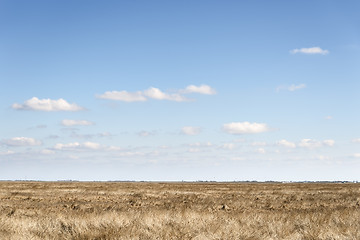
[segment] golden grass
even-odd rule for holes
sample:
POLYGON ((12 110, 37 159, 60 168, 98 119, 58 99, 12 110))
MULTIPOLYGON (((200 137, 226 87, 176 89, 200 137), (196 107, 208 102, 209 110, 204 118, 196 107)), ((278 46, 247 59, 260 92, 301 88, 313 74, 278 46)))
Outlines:
POLYGON ((360 184, 350 183, 343 184, 339 183, 174 183, 91 182, 0 182, 0 239, 18 240, 55 239, 70 239, 74 240, 89 239, 240 239, 248 240, 265 239, 317 240, 344 239, 360 240, 360 184))

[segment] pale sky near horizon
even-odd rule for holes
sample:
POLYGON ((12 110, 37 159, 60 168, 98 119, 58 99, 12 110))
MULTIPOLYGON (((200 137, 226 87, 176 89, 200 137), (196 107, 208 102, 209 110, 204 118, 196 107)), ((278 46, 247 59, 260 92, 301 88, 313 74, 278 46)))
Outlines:
POLYGON ((65 1, 20 1, 0 0, 0 110, 1 114, 0 137, 0 180, 30 179, 41 180, 212 180, 220 181, 255 180, 299 181, 304 180, 360 180, 360 110, 360 3, 356 1, 309 0, 303 1, 65 1))

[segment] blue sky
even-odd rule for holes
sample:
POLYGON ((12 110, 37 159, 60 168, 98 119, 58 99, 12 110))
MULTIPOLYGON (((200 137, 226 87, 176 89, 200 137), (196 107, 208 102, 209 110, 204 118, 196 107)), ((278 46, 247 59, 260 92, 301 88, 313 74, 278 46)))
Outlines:
POLYGON ((360 4, 355 1, 188 1, 0 1, 0 109, 1 113, 0 138, 0 179, 75 180, 296 180, 359 180, 360 160, 359 94, 360 80, 360 4))

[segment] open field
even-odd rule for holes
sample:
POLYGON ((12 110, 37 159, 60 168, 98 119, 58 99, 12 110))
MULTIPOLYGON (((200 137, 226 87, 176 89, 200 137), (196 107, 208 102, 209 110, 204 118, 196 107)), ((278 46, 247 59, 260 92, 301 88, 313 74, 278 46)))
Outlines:
POLYGON ((263 239, 300 239, 304 240, 317 239, 360 239, 360 184, 350 183, 194 183, 154 183, 112 182, 0 182, 0 239, 18 240, 25 239, 133 239, 263 239))

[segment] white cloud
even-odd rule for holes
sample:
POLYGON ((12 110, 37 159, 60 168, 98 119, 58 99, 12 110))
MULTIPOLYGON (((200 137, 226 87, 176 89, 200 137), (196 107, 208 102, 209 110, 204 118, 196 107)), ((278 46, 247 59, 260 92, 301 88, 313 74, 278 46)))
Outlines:
POLYGON ((293 54, 299 53, 308 54, 318 54, 325 55, 329 54, 329 51, 328 50, 324 50, 319 47, 310 47, 312 48, 308 48, 294 49, 289 52, 293 54))
POLYGON ((181 133, 187 135, 196 135, 200 134, 201 130, 201 128, 199 127, 186 126, 182 128, 181 133))
POLYGON ((45 111, 77 111, 84 110, 84 108, 79 106, 78 105, 73 103, 73 104, 68 103, 67 101, 61 98, 57 100, 45 99, 39 99, 36 97, 34 97, 26 101, 22 104, 13 103, 12 107, 13 109, 20 110, 24 110, 45 111))
POLYGON ((54 149, 59 150, 87 150, 97 150, 101 148, 101 145, 97 143, 91 142, 85 142, 83 143, 75 142, 73 143, 69 143, 65 144, 59 143, 54 146, 54 149))
POLYGON ((84 145, 83 146, 88 149, 92 149, 95 150, 100 148, 100 144, 92 142, 86 142, 82 144, 84 145))
POLYGON ((62 120, 61 124, 64 126, 87 126, 94 125, 94 123, 89 121, 83 120, 74 120, 64 119, 66 120, 62 120))
POLYGON ((1 143, 8 146, 37 146, 42 144, 42 142, 33 138, 23 137, 14 137, 14 138, 2 140, 1 143))
POLYGON ((74 149, 80 147, 80 143, 76 142, 72 143, 68 143, 68 144, 57 143, 54 147, 54 149, 59 150, 65 150, 74 149))
POLYGON ((354 153, 352 156, 355 158, 360 158, 360 153, 354 153))
POLYGON ((175 93, 169 93, 161 91, 159 88, 151 87, 148 89, 141 91, 132 92, 122 91, 108 91, 100 95, 96 95, 97 98, 115 100, 129 102, 146 101, 150 99, 161 100, 175 101, 180 102, 189 101, 191 100, 181 95, 184 94, 195 93, 211 95, 216 94, 216 90, 207 85, 203 85, 197 86, 193 85, 189 85, 189 86, 182 90, 176 90, 175 93))
POLYGON ((233 134, 252 134, 266 132, 270 130, 268 126, 266 124, 262 123, 239 122, 231 122, 233 123, 228 123, 223 125, 223 130, 228 133, 233 134))
POLYGON ((216 90, 207 85, 202 85, 198 86, 192 85, 190 85, 180 92, 187 93, 197 93, 201 94, 212 95, 216 94, 216 90))
POLYGON ((41 154, 46 155, 52 155, 56 153, 52 150, 48 149, 44 149, 40 151, 41 154))
POLYGON ((304 139, 300 141, 299 146, 301 147, 308 148, 312 148, 310 149, 320 147, 322 146, 321 142, 315 140, 309 139, 304 139))
POLYGON ((193 147, 210 147, 214 145, 210 142, 201 143, 199 142, 194 142, 196 143, 192 143, 188 144, 188 146, 193 147))
POLYGON ((352 142, 355 143, 360 143, 360 138, 356 138, 358 139, 353 139, 352 142))
POLYGON ((295 148, 296 146, 296 144, 292 142, 287 141, 287 140, 284 139, 279 141, 278 140, 277 145, 282 146, 289 148, 295 148))
POLYGON ((330 120, 334 118, 331 116, 326 116, 325 118, 326 120, 330 120))
POLYGON ((188 99, 181 95, 177 93, 170 94, 162 92, 161 90, 157 88, 152 87, 144 91, 143 92, 144 96, 146 96, 153 99, 160 100, 165 100, 181 102, 185 101, 189 101, 188 99))
POLYGON ((97 98, 104 99, 116 100, 120 101, 131 102, 143 101, 147 101, 147 98, 142 95, 144 94, 140 91, 134 92, 133 93, 125 91, 108 91, 101 95, 97 95, 97 98))
POLYGON ((276 90, 278 92, 282 90, 283 90, 292 91, 290 92, 306 88, 306 84, 299 84, 297 85, 293 84, 289 86, 282 85, 277 87, 276 90))
POLYGON ((319 141, 311 139, 302 139, 298 145, 298 146, 311 149, 317 148, 325 146, 329 146, 330 147, 334 146, 335 142, 334 140, 330 139, 322 141, 319 141))
POLYGON ((120 147, 114 146, 101 145, 101 144, 95 142, 91 142, 87 141, 89 142, 85 142, 81 143, 79 142, 65 143, 57 143, 53 148, 53 150, 64 151, 86 151, 88 150, 93 151, 98 150, 96 151, 109 152, 123 151, 124 149, 120 147))
POLYGON ((104 94, 95 96, 98 97, 96 98, 115 100, 128 102, 147 101, 148 99, 163 100, 176 101, 178 102, 189 101, 188 99, 181 95, 177 93, 173 93, 171 94, 163 92, 159 89, 158 88, 150 87, 149 89, 142 91, 133 92, 121 91, 109 91, 104 93, 104 94))
POLYGON ((163 92, 160 89, 152 87, 144 91, 144 95, 151 98, 155 99, 162 100, 169 98, 168 94, 167 94, 163 92))

